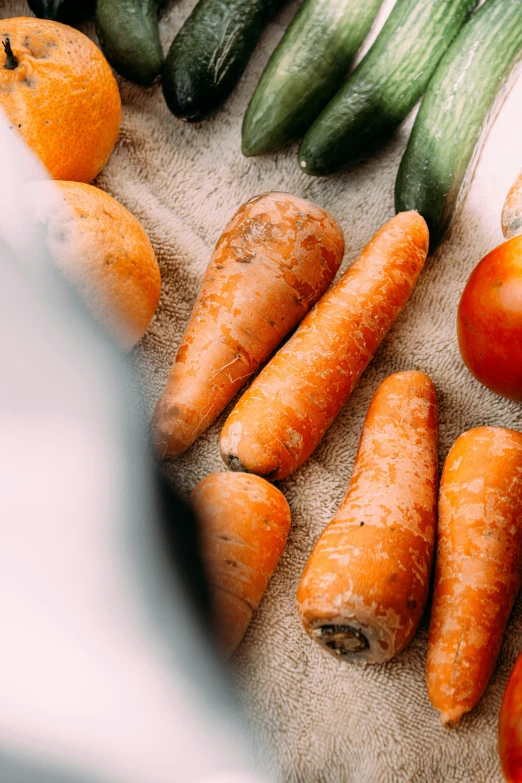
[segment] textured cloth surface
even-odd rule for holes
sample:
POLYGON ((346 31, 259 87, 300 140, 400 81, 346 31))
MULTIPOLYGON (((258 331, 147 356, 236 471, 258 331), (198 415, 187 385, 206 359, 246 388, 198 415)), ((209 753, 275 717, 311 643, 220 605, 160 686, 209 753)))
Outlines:
MULTIPOLYGON (((365 413, 377 385, 390 373, 415 368, 427 372, 437 385, 440 405, 440 465, 458 434, 471 427, 483 424, 522 428, 521 407, 482 388, 463 366, 457 346, 455 322, 458 301, 468 275, 483 255, 502 241, 500 215, 504 197, 522 165, 520 122, 522 81, 517 82, 504 106, 486 145, 465 206, 448 239, 427 264, 408 307, 383 344, 348 403, 309 462, 280 485, 292 508, 293 523, 286 551, 233 664, 255 736, 266 745, 272 771, 288 783, 501 783, 496 747, 497 716, 508 673, 522 645, 522 602, 515 607, 495 674, 477 709, 454 731, 443 730, 427 698, 425 682, 426 620, 409 649, 385 666, 361 668, 341 663, 326 654, 301 631, 294 593, 305 562, 319 533, 335 512, 345 494, 365 413)), ((393 190, 396 172, 411 123, 411 118, 386 148, 353 171, 326 180, 307 177, 298 169, 295 146, 262 159, 244 159, 240 152, 241 118, 265 63, 297 7, 291 2, 265 33, 235 94, 217 116, 201 125, 186 125, 169 114, 159 86, 146 90, 119 79, 124 107, 122 132, 116 150, 97 183, 114 196, 144 223, 157 253, 163 280, 161 303, 148 332, 133 354, 143 375, 143 415, 149 418, 165 381, 215 242, 237 206, 254 195, 267 190, 284 190, 312 200, 334 213, 344 229, 347 249, 342 269, 352 262, 377 229, 393 215, 393 190)), ((169 470, 175 485, 185 494, 207 474, 224 469, 219 455, 218 438, 226 413, 169 470)), ((161 23, 163 42, 167 47, 196 0, 168 1, 161 23)), ((29 14, 24 0, 7 0, 0 8, 1 18, 29 14)), ((384 5, 381 21, 394 2, 384 5)))

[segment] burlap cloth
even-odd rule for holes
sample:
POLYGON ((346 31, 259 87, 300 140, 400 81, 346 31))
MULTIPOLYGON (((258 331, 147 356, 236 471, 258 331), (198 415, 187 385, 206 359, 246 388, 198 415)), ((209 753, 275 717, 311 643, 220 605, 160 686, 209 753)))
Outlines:
MULTIPOLYGON (((292 508, 293 524, 286 550, 258 612, 232 662, 255 736, 266 745, 271 769, 288 783, 501 783, 496 746, 497 716, 507 677, 522 644, 522 603, 515 606, 495 674, 479 706, 453 732, 443 729, 427 698, 425 682, 426 620, 408 649, 388 665, 360 668, 341 663, 326 654, 301 631, 294 594, 304 565, 319 533, 335 512, 346 491, 364 416, 377 385, 391 372, 416 368, 429 373, 437 387, 440 405, 440 464, 458 435, 470 427, 486 424, 522 428, 522 408, 482 388, 462 365, 457 345, 455 323, 458 300, 470 271, 485 253, 501 242, 500 215, 504 197, 522 165, 520 134, 522 81, 518 81, 504 105, 486 145, 466 203, 448 239, 428 263, 407 308, 377 354, 348 403, 309 462, 280 485, 292 508)), ((165 381, 216 239, 237 207, 256 193, 280 189, 311 199, 334 213, 344 229, 347 249, 342 269, 352 262, 377 229, 393 215, 393 185, 411 119, 383 151, 355 170, 327 180, 307 177, 298 169, 295 147, 261 159, 245 159, 239 150, 242 115, 267 59, 298 5, 291 2, 263 37, 235 94, 216 117, 200 125, 188 125, 174 118, 165 106, 160 85, 147 90, 119 79, 124 107, 121 137, 97 184, 113 195, 144 223, 157 254, 163 279, 161 302, 148 332, 134 353, 144 384, 143 415, 149 418, 165 381)), ((183 495, 207 474, 224 469, 219 455, 218 438, 226 413, 168 470, 183 495)), ((196 0, 169 1, 160 26, 167 47, 196 0)), ((0 9, 1 18, 28 14, 25 0, 7 0, 0 9)), ((380 21, 394 3, 390 0, 384 6, 380 21)))

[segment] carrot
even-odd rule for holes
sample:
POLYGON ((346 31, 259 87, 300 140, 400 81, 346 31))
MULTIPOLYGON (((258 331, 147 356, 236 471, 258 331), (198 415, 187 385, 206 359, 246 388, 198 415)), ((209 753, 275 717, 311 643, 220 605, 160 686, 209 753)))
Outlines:
POLYGON ((477 704, 492 674, 510 613, 522 580, 522 434, 504 428, 480 427, 466 432, 457 439, 447 458, 441 479, 435 587, 428 642, 427 673, 428 694, 444 725, 453 726, 477 704))
POLYGON ((211 587, 218 639, 225 654, 230 655, 240 643, 273 575, 285 546, 291 522, 291 514, 286 500, 279 490, 259 477, 245 474, 217 473, 204 478, 192 491, 189 500, 201 524, 202 532, 203 555, 211 587))
POLYGON ((185 451, 214 420, 245 382, 271 354, 289 331, 294 328, 329 286, 339 267, 344 253, 344 241, 341 228, 331 215, 312 203, 288 194, 268 193, 252 199, 239 209, 218 241, 164 391, 157 405, 153 420, 154 440, 162 457, 174 457, 185 451))
POLYGON ((428 594, 436 524, 438 419, 435 387, 427 375, 416 371, 393 374, 378 387, 367 413, 348 491, 337 513, 319 538, 302 575, 297 594, 299 611, 305 631, 327 650, 352 662, 380 663, 388 660, 402 651, 414 636, 422 616, 428 594))
POLYGON ((522 779, 522 654, 519 654, 508 680, 501 705, 498 723, 498 747, 501 766, 505 781, 509 783, 521 783, 522 779))
POLYGON ((416 212, 398 214, 379 231, 354 264, 326 294, 305 319, 293 336, 268 364, 234 408, 223 429, 220 444, 223 459, 230 468, 262 475, 271 480, 283 479, 305 462, 315 449, 345 403, 384 337, 405 305, 424 265, 428 248, 428 230, 424 219, 416 212))
POLYGON ((509 192, 503 207, 502 216, 502 228, 504 236, 508 239, 513 237, 522 233, 522 172, 521 172, 509 192))

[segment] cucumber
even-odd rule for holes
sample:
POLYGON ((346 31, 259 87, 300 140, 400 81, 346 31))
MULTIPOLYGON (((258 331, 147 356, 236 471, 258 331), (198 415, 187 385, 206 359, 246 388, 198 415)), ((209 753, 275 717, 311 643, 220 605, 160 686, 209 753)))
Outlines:
POLYGON ((440 59, 471 14, 478 0, 398 0, 382 30, 370 50, 340 90, 316 120, 303 139, 299 153, 299 164, 305 172, 314 175, 328 175, 359 161, 374 147, 388 138, 404 119, 422 95, 440 59))
POLYGON ((244 70, 264 28, 276 10, 283 5, 284 0, 200 0, 176 37, 167 56, 163 76, 163 90, 168 107, 177 117, 194 122, 201 121, 215 112, 231 94, 244 70))
POLYGON ((487 0, 460 34, 441 62, 430 84, 420 108, 406 151, 401 162, 396 183, 396 207, 398 211, 416 209, 425 217, 430 231, 430 251, 434 250, 442 241, 461 205, 474 170, 483 143, 502 100, 505 96, 522 55, 522 0, 487 0))
POLYGON ((242 151, 245 156, 254 156, 277 150, 289 142, 302 136, 343 83, 353 58, 368 34, 383 0, 316 0, 305 0, 265 68, 245 114, 242 131, 242 151))
POLYGON ((96 10, 96 29, 101 48, 110 63, 118 73, 133 82, 146 86, 151 85, 160 74, 163 66, 163 52, 159 36, 158 13, 163 0, 98 0, 96 10))
POLYGON ((94 0, 28 0, 28 5, 37 17, 62 22, 72 22, 87 17, 94 8, 94 0))

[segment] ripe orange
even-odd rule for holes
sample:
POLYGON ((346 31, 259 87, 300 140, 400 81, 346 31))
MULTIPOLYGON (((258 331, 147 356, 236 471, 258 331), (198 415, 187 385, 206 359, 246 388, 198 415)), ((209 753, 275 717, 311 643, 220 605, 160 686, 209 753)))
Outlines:
POLYGON ((40 158, 52 177, 59 179, 90 182, 104 167, 115 145, 121 121, 121 101, 117 85, 109 65, 100 51, 92 41, 80 32, 63 24, 41 19, 19 17, 0 21, 0 41, 4 44, 0 49, 0 106, 5 112, 14 130, 18 130, 26 142, 40 158))
POLYGON ((139 221, 110 195, 88 184, 60 181, 41 181, 26 186, 29 204, 37 224, 43 224, 46 245, 51 257, 64 276, 78 291, 92 315, 117 341, 125 350, 129 350, 145 333, 159 301, 161 283, 160 272, 154 251, 145 230, 139 221))

